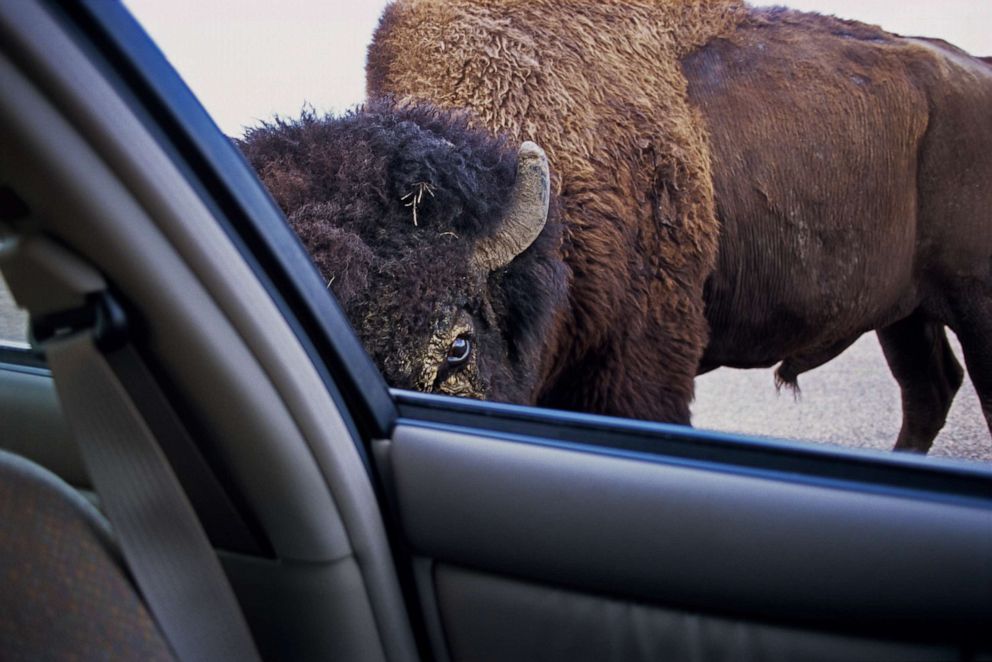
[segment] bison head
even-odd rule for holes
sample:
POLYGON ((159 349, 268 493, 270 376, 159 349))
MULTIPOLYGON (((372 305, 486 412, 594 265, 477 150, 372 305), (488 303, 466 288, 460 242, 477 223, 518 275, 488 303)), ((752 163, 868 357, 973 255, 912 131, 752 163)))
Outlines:
POLYGON ((393 387, 524 403, 532 402, 555 341, 555 322, 566 300, 567 270, 562 259, 557 211, 550 195, 548 165, 542 150, 533 143, 511 146, 506 139, 472 128, 467 116, 424 105, 400 104, 377 101, 341 118, 318 117, 310 111, 293 121, 277 120, 249 131, 240 146, 305 244, 327 284, 340 301, 369 353, 393 387))

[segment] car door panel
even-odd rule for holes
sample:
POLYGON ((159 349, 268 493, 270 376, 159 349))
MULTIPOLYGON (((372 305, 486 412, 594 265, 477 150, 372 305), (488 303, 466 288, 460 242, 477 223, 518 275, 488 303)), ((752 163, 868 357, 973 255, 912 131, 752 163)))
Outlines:
POLYGON ((433 576, 452 659, 477 661, 558 659, 578 662, 672 660, 699 661, 772 661, 835 662, 846 660, 870 660, 874 662, 941 661, 955 660, 958 654, 951 646, 908 644, 708 616, 697 612, 666 608, 487 574, 447 564, 436 564, 433 576))
MULTIPOLYGON (((389 442, 381 442, 374 455, 385 464, 403 532, 415 554, 438 564, 420 562, 418 571, 435 573, 419 585, 433 587, 447 640, 474 640, 462 629, 477 626, 476 617, 484 611, 502 624, 500 608, 481 609, 488 599, 501 600, 486 587, 510 590, 499 582, 519 582, 523 603, 554 602, 549 592, 569 590, 579 602, 601 595, 665 610, 668 616, 649 619, 660 627, 690 628, 689 615, 707 615, 716 630, 731 622, 791 628, 786 640, 802 629, 880 638, 956 642, 981 640, 992 617, 992 514, 987 503, 974 498, 945 499, 940 495, 841 481, 816 483, 803 476, 745 474, 731 466, 703 466, 654 456, 515 436, 507 437, 402 421, 389 442), (473 568, 479 576, 465 574, 457 568, 473 568)), ((588 609, 576 607, 574 619, 554 617, 559 627, 550 637, 602 627, 632 628, 609 603, 588 602, 588 609), (602 612, 587 628, 577 615, 602 612)), ((688 629, 677 638, 681 646, 692 640, 688 629)), ((508 627, 507 637, 529 635, 508 627)))

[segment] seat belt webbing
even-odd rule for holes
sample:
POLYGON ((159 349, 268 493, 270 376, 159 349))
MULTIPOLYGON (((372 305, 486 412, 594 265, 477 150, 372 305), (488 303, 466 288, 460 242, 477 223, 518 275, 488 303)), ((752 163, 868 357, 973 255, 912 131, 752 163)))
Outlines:
MULTIPOLYGON (((62 407, 80 448, 92 480, 116 534, 122 553, 149 609, 176 656, 184 662, 196 660, 260 660, 240 608, 219 561, 179 483, 153 435, 129 395, 97 347, 92 328, 49 339, 44 345, 62 407)), ((141 361, 130 344, 113 351, 132 353, 128 360, 141 361)))

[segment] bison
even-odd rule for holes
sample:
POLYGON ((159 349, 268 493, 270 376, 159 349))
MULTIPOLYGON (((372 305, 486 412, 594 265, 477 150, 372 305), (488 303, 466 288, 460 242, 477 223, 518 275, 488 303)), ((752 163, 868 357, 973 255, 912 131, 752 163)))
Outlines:
POLYGON ((546 0, 401 0, 387 7, 368 52, 366 108, 337 121, 308 115, 295 122, 276 122, 249 133, 243 147, 303 239, 387 378, 394 386, 688 424, 695 375, 719 367, 777 367, 777 380, 795 386, 798 375, 831 360, 865 332, 875 330, 902 393, 904 414, 896 448, 927 451, 964 376, 946 340, 945 325, 957 333, 987 421, 992 421, 992 67, 941 41, 899 37, 867 24, 781 9, 755 9, 732 0, 694 2, 546 0))

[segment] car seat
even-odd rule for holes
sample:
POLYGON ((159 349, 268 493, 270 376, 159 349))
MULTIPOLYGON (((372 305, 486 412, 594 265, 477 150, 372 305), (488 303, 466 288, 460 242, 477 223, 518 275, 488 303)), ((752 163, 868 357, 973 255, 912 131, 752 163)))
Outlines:
POLYGON ((0 570, 3 589, 0 601, 0 650, 6 660, 75 659, 118 659, 171 660, 175 659, 142 600, 114 544, 108 522, 82 495, 49 471, 17 455, 0 450, 0 570))

